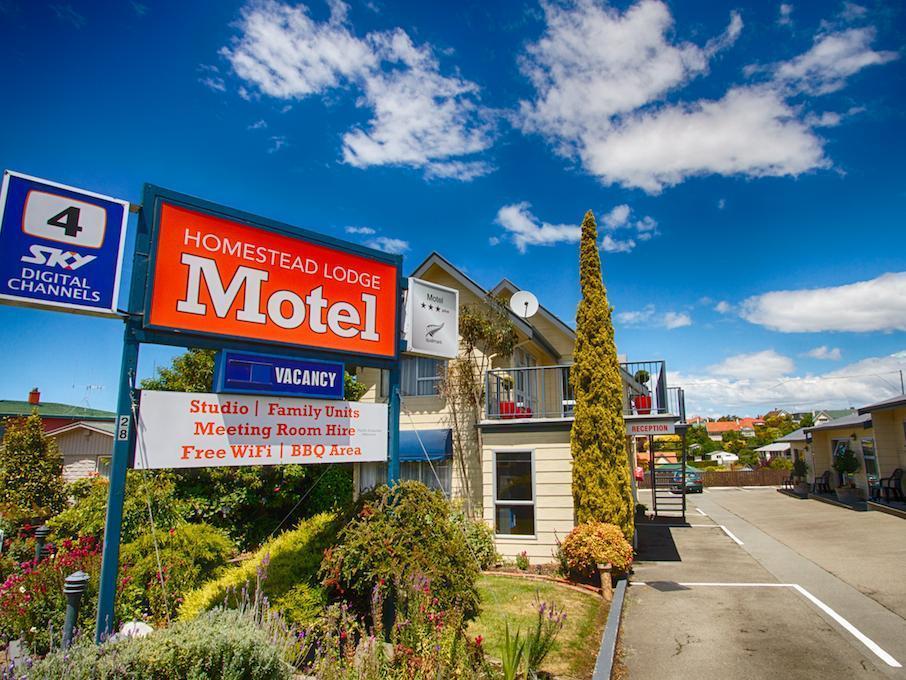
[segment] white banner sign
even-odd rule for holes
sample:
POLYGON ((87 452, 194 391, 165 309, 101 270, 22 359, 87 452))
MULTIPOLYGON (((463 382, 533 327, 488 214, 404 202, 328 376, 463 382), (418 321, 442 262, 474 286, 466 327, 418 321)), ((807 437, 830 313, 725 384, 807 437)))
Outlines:
POLYGON ((405 329, 406 351, 424 356, 452 359, 458 357, 459 347, 458 324, 458 290, 449 288, 414 278, 408 278, 405 329))
POLYGON ((387 405, 366 403, 263 396, 143 391, 140 405, 134 468, 139 469, 170 469, 227 466, 338 463, 383 461, 387 460, 388 414, 387 405))
POLYGON ((671 435, 676 433, 674 421, 637 421, 627 420, 626 425, 626 431, 628 436, 671 435))

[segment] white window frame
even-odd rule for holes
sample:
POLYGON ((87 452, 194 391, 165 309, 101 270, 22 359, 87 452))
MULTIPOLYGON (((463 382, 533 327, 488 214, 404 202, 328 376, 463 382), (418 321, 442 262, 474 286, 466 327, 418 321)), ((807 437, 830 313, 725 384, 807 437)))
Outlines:
POLYGON ((535 449, 521 448, 494 450, 492 458, 492 489, 493 523, 494 534, 496 539, 517 541, 531 539, 537 539, 538 527, 537 529, 538 517, 536 480, 536 466, 535 449), (497 496, 497 460, 498 454, 516 454, 518 453, 526 453, 530 454, 531 474, 531 487, 532 499, 528 501, 500 501, 497 496), (533 532, 529 534, 497 534, 497 509, 498 505, 521 505, 533 507, 533 532))
MULTIPOLYGON (((434 358, 418 357, 405 355, 400 356, 401 369, 400 393, 402 397, 419 398, 424 397, 433 398, 442 397, 440 386, 446 374, 448 360, 434 358), (406 383, 402 376, 403 362, 412 362, 411 370, 415 376, 415 393, 406 392, 406 383), (435 362, 440 367, 434 376, 421 376, 418 371, 419 360, 423 360, 435 362), (428 394, 418 394, 419 386, 427 383, 435 385, 428 394)), ((380 398, 388 398, 389 371, 382 370, 380 377, 380 398)))
POLYGON ((868 458, 874 461, 875 474, 877 478, 875 481, 881 477, 880 468, 877 453, 877 447, 875 438, 866 436, 867 437, 860 437, 859 441, 862 458, 863 468, 867 479, 869 479, 870 472, 869 474, 867 459, 865 453, 864 442, 871 442, 871 448, 872 454, 868 458))

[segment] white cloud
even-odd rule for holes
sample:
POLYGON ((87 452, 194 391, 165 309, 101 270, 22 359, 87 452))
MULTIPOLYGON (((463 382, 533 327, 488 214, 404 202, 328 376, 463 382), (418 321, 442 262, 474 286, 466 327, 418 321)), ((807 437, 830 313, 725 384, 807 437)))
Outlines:
POLYGON ((680 328, 692 325, 692 320, 689 314, 682 312, 681 313, 670 311, 665 313, 663 319, 664 327, 669 330, 680 328))
POLYGON ((855 3, 849 2, 844 2, 844 8, 840 16, 846 21, 856 21, 862 19, 867 13, 867 9, 864 7, 855 3))
MULTIPOLYGON (((554 224, 542 221, 531 212, 529 203, 524 202, 503 206, 498 212, 495 222, 504 228, 520 252, 525 252, 529 245, 551 246, 560 243, 574 243, 579 241, 581 234, 581 226, 565 224, 554 224)), ((658 234, 656 221, 648 215, 634 220, 631 208, 625 204, 620 204, 602 215, 601 222, 606 230, 627 232, 626 236, 618 237, 608 233, 601 238, 600 247, 603 251, 611 253, 629 253, 636 247, 637 241, 646 241, 658 234)))
POLYGON ((271 146, 267 150, 270 154, 277 152, 285 146, 287 145, 287 140, 285 136, 280 135, 276 135, 270 137, 271 146))
POLYGON ((251 130, 266 129, 268 126, 265 120, 261 119, 249 125, 247 129, 251 130))
POLYGON ((630 207, 624 203, 616 206, 602 217, 601 220, 608 228, 615 229, 626 225, 631 211, 630 207))
POLYGON ((772 408, 781 407, 791 410, 795 409, 859 407, 899 394, 898 370, 906 368, 906 350, 888 356, 867 358, 827 373, 799 375, 789 372, 781 376, 745 377, 720 376, 708 373, 692 374, 671 371, 668 377, 670 386, 684 386, 688 411, 718 415, 734 411, 754 413, 762 413, 772 408))
MULTIPOLYGON (((734 85, 718 98, 665 104, 665 97, 707 72, 714 54, 734 44, 744 25, 735 11, 724 33, 702 46, 674 39, 673 18, 667 5, 659 0, 640 0, 622 12, 596 0, 576 0, 571 3, 544 3, 546 30, 539 40, 527 46, 519 67, 535 88, 535 99, 520 102, 519 128, 546 136, 560 155, 579 159, 584 169, 607 185, 618 184, 656 194, 691 177, 709 175, 757 177, 792 176, 832 166, 824 151, 824 141, 813 132, 816 127, 838 124, 840 118, 813 112, 790 99, 801 93, 820 95, 842 87, 848 77, 868 66, 890 61, 896 54, 871 50, 874 30, 865 28, 818 34, 811 49, 785 63, 747 68, 745 75, 767 74, 767 82, 734 85)), ((792 5, 784 3, 780 9, 780 21, 791 20, 792 5)))
POLYGON ((796 90, 812 94, 824 94, 836 91, 844 87, 847 78, 869 66, 884 64, 897 58, 897 53, 890 51, 874 51, 870 46, 876 35, 874 28, 854 28, 838 32, 817 36, 811 49, 789 61, 778 64, 775 68, 775 78, 796 90))
POLYGON ((662 313, 658 313, 655 305, 650 304, 639 310, 633 310, 616 313, 616 318, 619 323, 628 327, 657 327, 669 330, 690 326, 693 322, 691 316, 684 312, 669 311, 662 313))
POLYGON ((822 345, 814 348, 806 352, 805 355, 816 359, 837 361, 842 358, 842 353, 840 348, 830 348, 826 345, 822 345))
POLYGON ((607 128, 609 117, 634 110, 662 96, 672 89, 707 70, 708 59, 714 51, 735 39, 742 27, 738 15, 734 15, 724 41, 703 47, 687 42, 674 43, 668 36, 672 33, 673 19, 666 4, 656 0, 641 0, 623 13, 593 0, 578 0, 568 6, 546 1, 543 5, 547 27, 544 36, 529 46, 520 63, 521 69, 534 85, 538 95, 533 102, 524 101, 519 105, 525 130, 541 133, 571 144, 577 138, 599 134, 607 128))
POLYGON ((499 237, 495 236, 491 236, 488 240, 490 246, 495 246, 499 244, 501 240, 499 237))
POLYGON ((715 376, 738 379, 761 379, 778 378, 790 374, 795 368, 793 361, 789 357, 779 354, 773 350, 766 350, 758 352, 740 354, 728 357, 721 362, 708 368, 708 372, 715 376))
POLYGON ((650 193, 658 193, 666 187, 676 185, 691 176, 712 174, 748 176, 752 177, 797 175, 814 168, 827 166, 821 142, 804 123, 796 118, 796 113, 777 92, 767 87, 743 87, 731 89, 719 101, 703 100, 690 104, 678 104, 627 117, 608 134, 596 139, 587 139, 580 153, 586 168, 606 183, 640 188, 650 193))
POLYGON ((409 242, 401 239, 382 236, 378 236, 365 242, 366 246, 386 252, 397 254, 401 254, 409 250, 410 246, 409 242))
POLYGON ((906 272, 884 274, 874 279, 834 287, 767 292, 744 300, 740 315, 749 322, 782 332, 804 332, 845 331, 858 332, 906 330, 906 272))
POLYGON ((605 234, 601 242, 600 248, 606 252, 615 253, 625 253, 630 252, 636 247, 636 242, 632 239, 614 239, 610 234, 605 234))
POLYGON ((717 206, 719 210, 724 210, 726 206, 726 199, 722 198, 718 200, 717 206))
POLYGON ((726 314, 732 311, 732 306, 729 302, 725 301, 718 301, 713 310, 721 314, 726 314))
POLYGON ((526 202, 503 206, 498 212, 496 222, 506 230, 510 235, 519 252, 524 253, 529 245, 537 245, 548 246, 563 242, 568 243, 577 243, 581 235, 581 230, 579 226, 562 224, 556 225, 541 221, 530 212, 530 204, 526 202))
POLYGON ((475 83, 456 76, 443 75, 431 45, 415 45, 403 29, 369 33, 363 38, 355 35, 348 21, 348 6, 340 0, 330 0, 330 17, 326 22, 313 21, 304 5, 292 6, 273 0, 252 2, 242 10, 239 25, 240 33, 231 46, 221 50, 239 78, 270 98, 298 100, 338 88, 352 86, 362 93, 355 104, 370 111, 370 120, 343 134, 342 161, 360 169, 375 165, 397 165, 424 169, 429 177, 469 180, 492 171, 490 165, 473 157, 491 147, 495 133, 490 117, 478 102, 479 88, 475 83))
POLYGON ((372 235, 376 233, 375 229, 365 226, 361 227, 355 226, 345 226, 345 232, 349 234, 366 235, 372 235))
POLYGON ((199 79, 199 82, 210 90, 218 92, 223 92, 227 89, 224 80, 218 76, 206 76, 199 79))
POLYGON ((791 26, 793 22, 792 17, 793 5, 786 3, 782 3, 779 7, 779 14, 777 22, 779 25, 786 26, 791 26))

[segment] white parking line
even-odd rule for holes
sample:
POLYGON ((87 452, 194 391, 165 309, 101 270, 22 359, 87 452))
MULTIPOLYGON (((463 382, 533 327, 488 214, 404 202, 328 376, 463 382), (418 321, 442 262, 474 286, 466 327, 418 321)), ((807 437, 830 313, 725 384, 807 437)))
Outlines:
POLYGON ((695 508, 698 513, 703 516, 709 516, 704 511, 697 507, 695 508))
MULTIPOLYGON (((722 582, 683 582, 676 584, 687 588, 696 587, 782 587, 794 589, 838 623, 842 628, 851 634, 887 665, 894 668, 902 668, 901 664, 881 647, 833 609, 804 588, 797 584, 775 583, 744 583, 722 582)), ((629 585, 651 585, 650 583, 633 581, 629 585)))
POLYGON ((739 545, 741 546, 745 544, 723 525, 720 525, 720 527, 726 535, 739 545))

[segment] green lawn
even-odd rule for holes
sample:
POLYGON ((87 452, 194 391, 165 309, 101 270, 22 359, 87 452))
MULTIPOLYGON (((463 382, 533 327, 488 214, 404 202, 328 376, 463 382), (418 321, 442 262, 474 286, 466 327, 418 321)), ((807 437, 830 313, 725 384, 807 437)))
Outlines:
POLYGON ((559 678, 586 680, 591 677, 609 607, 599 595, 577 591, 554 583, 513 577, 484 575, 478 583, 482 604, 480 616, 469 627, 470 636, 482 635, 487 654, 499 659, 502 652, 505 624, 509 619, 511 634, 519 627, 524 632, 534 625, 536 618, 536 601, 552 602, 566 610, 567 619, 553 649, 541 668, 559 678))

